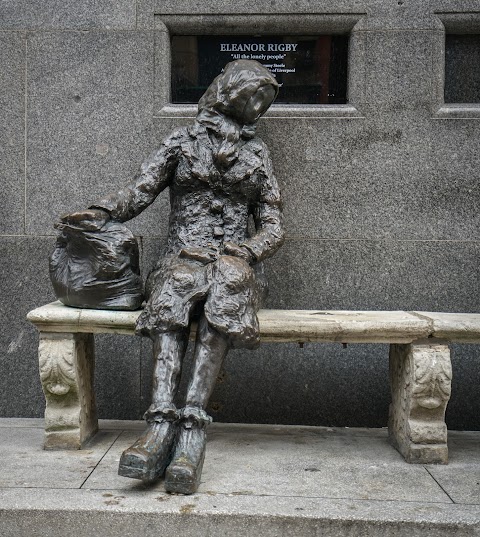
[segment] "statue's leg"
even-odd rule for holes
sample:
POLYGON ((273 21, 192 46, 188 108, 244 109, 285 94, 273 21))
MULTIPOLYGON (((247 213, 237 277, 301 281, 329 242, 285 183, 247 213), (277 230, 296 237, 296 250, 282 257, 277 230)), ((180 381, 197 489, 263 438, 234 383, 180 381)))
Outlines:
POLYGON ((148 482, 154 481, 162 476, 171 458, 173 446, 177 430, 178 414, 173 401, 178 387, 182 363, 188 342, 188 331, 177 331, 160 334, 154 338, 154 356, 155 364, 154 368, 152 404, 145 414, 145 418, 148 423, 148 427, 144 434, 129 448, 123 452, 119 466, 119 474, 126 477, 141 479, 148 482))
POLYGON ((216 380, 229 347, 227 337, 209 326, 204 315, 199 322, 194 357, 194 371, 188 389, 185 407, 182 411, 181 422, 174 457, 166 472, 165 487, 168 492, 174 492, 184 494, 193 494, 199 486, 205 453, 206 441, 206 426, 212 421, 205 410, 214 387, 216 380))
POLYGON ((205 409, 212 393, 219 373, 228 350, 228 344, 227 337, 210 326, 204 315, 199 319, 194 358, 194 367, 186 397, 186 406, 191 406, 205 409))
POLYGON ((155 419, 158 412, 162 413, 165 406, 171 407, 178 388, 183 360, 186 350, 188 342, 188 331, 174 331, 161 334, 155 337, 154 342, 153 353, 155 362, 154 366, 152 396, 152 403, 146 414, 146 419, 155 419))

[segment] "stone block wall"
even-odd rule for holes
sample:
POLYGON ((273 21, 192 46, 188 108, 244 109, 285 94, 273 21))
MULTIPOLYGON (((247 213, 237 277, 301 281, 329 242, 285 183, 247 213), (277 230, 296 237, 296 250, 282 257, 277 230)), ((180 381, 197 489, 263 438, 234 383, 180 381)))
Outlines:
MULTIPOLYGON (((479 312, 480 103, 448 105, 443 102, 445 33, 480 34, 480 0, 338 0, 259 1, 255 0, 80 0, 74 3, 56 0, 7 0, 0 4, 0 193, 1 328, 0 333, 0 416, 41 417, 45 405, 38 378, 37 333, 24 319, 28 310, 55 299, 48 280, 48 256, 54 245, 53 223, 60 213, 80 209, 129 180, 144 158, 174 126, 187 124, 194 113, 191 106, 169 105, 169 39, 171 34, 206 33, 350 33, 348 106, 275 106, 261 122, 260 133, 270 147, 284 196, 287 236, 285 247, 267 266, 271 284, 270 307, 296 309, 365 309, 479 312)), ((381 345, 306 345, 301 349, 295 345, 264 345, 256 352, 236 351, 229 355, 209 408, 216 420, 342 426, 386 426, 388 413, 388 349, 381 345)), ((138 419, 149 404, 152 346, 141 338, 103 336, 96 338, 98 360, 96 374, 99 413, 102 418, 138 419)), ((478 346, 453 346, 453 389, 446 420, 450 429, 480 429, 480 351, 478 346)), ((165 241, 168 198, 164 194, 130 226, 140 238, 144 274, 153 265, 165 241)))

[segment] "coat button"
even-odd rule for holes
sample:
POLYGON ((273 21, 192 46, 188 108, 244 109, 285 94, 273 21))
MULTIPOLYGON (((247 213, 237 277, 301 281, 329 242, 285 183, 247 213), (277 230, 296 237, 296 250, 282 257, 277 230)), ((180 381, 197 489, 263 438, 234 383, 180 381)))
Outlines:
POLYGON ((222 213, 224 206, 223 202, 217 199, 216 199, 211 202, 210 209, 211 212, 217 214, 222 213))

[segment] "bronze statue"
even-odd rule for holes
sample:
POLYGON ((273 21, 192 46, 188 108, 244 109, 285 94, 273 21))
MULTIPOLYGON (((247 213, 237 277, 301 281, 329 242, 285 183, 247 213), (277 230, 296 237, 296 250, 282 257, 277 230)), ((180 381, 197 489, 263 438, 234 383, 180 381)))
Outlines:
POLYGON ((152 338, 154 345, 154 374, 152 403, 145 415, 148 427, 144 434, 122 454, 118 474, 151 482, 165 474, 166 491, 187 494, 195 492, 199 484, 205 452, 206 427, 212 420, 205 410, 216 379, 229 348, 255 348, 259 343, 258 310, 266 292, 262 261, 276 252, 284 240, 280 193, 266 146, 255 134, 256 122, 275 100, 279 85, 271 72, 255 61, 239 60, 228 64, 220 75, 216 77, 199 102, 197 117, 191 126, 175 130, 145 162, 131 184, 92 205, 89 210, 64 216, 62 223, 94 222, 101 227, 110 221, 123 222, 135 217, 151 204, 162 190, 169 186, 171 209, 166 253, 149 275, 146 284, 146 305, 137 322, 136 333, 152 338), (183 408, 177 409, 173 402, 176 393, 192 320, 198 320, 194 357, 194 367, 183 408))

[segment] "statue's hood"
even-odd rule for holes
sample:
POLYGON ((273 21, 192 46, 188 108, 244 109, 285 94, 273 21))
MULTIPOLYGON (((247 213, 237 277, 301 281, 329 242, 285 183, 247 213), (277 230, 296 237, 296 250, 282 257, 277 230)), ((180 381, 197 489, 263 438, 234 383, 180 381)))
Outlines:
POLYGON ((261 86, 270 85, 275 89, 275 98, 278 94, 279 84, 272 73, 258 62, 251 60, 237 60, 227 64, 221 74, 215 78, 199 101, 198 105, 199 113, 205 111, 214 111, 230 117, 243 124, 243 111, 249 99, 261 86))

